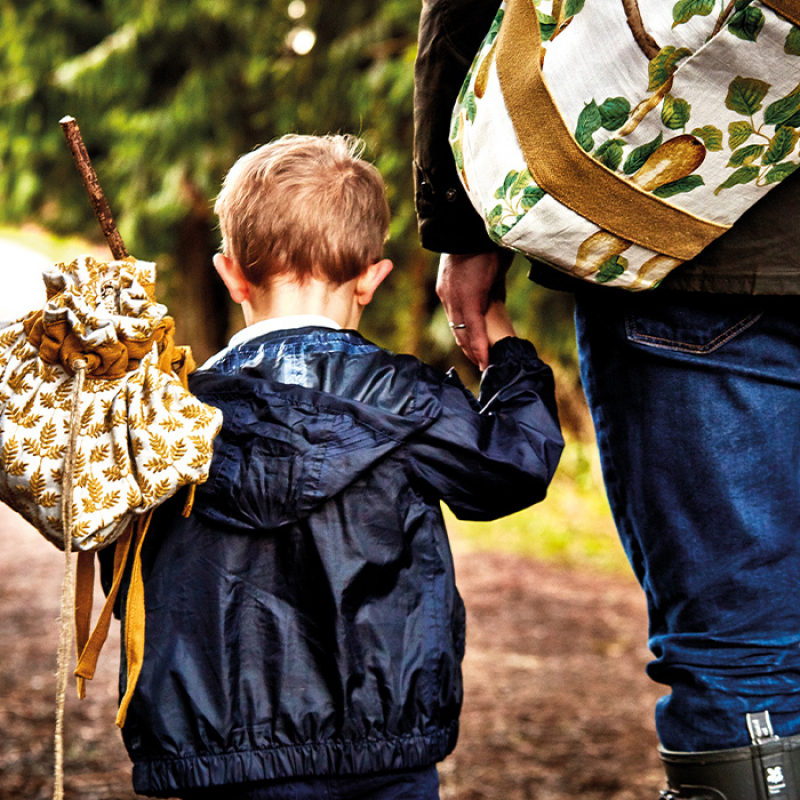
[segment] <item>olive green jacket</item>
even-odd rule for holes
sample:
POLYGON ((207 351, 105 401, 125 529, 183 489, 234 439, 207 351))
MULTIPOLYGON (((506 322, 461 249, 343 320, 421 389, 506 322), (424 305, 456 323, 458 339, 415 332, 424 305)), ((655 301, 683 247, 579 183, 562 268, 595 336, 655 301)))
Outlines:
MULTIPOLYGON (((448 141, 450 115, 463 80, 499 6, 498 0, 424 0, 419 31, 419 46, 415 69, 415 127, 414 160, 417 215, 422 246, 435 252, 462 253, 487 252, 495 248, 459 180, 448 141)), ((660 285, 665 288, 731 294, 800 295, 800 248, 794 244, 794 234, 800 232, 800 171, 772 191, 738 220, 732 229, 672 273, 660 285)), ((531 275, 537 282, 556 288, 570 289, 581 283, 538 262, 532 266, 531 275)))

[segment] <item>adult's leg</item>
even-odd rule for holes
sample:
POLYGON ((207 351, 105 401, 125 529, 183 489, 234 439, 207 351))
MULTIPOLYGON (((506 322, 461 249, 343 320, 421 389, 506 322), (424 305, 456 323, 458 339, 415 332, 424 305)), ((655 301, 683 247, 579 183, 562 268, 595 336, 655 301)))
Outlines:
POLYGON ((780 299, 735 298, 654 293, 643 295, 591 291, 578 297, 576 314, 583 379, 595 424, 607 490, 621 539, 647 598, 653 660, 647 669, 653 679, 672 687, 656 708, 657 732, 667 751, 696 752, 751 746, 746 715, 768 710, 776 734, 784 738, 800 732, 800 334, 800 298, 780 299))

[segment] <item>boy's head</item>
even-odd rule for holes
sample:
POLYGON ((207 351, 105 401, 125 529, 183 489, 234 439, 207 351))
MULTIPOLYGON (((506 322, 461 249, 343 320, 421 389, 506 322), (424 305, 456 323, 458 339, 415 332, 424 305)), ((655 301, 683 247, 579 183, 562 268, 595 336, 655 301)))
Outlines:
POLYGON ((289 277, 301 283, 311 278, 339 285, 358 277, 370 265, 380 260, 389 228, 389 211, 382 179, 376 168, 359 157, 364 147, 358 139, 345 135, 309 136, 287 135, 240 157, 227 175, 215 205, 223 237, 223 253, 238 263, 248 283, 261 287, 277 276, 289 277))

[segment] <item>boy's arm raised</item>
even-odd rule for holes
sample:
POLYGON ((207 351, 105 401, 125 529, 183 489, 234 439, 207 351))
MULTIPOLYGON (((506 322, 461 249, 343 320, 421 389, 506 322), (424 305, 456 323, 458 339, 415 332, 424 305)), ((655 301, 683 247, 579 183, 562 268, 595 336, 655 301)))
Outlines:
POLYGON ((454 375, 442 390, 443 413, 412 448, 415 469, 420 479, 446 503, 458 518, 488 520, 512 513, 542 500, 557 465, 563 445, 556 409, 552 372, 537 356, 533 344, 510 336, 495 343, 489 354, 490 364, 483 376, 477 404, 454 375))

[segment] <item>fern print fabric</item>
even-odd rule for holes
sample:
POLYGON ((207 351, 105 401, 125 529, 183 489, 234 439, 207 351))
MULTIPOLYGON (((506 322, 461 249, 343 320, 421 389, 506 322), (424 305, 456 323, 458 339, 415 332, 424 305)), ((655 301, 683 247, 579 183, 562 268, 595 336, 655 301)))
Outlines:
POLYGON ((0 330, 0 497, 56 545, 63 549, 62 508, 65 458, 73 403, 73 359, 82 357, 89 371, 79 398, 77 447, 74 464, 73 549, 93 551, 115 540, 135 515, 147 512, 187 485, 207 480, 213 440, 221 425, 221 412, 196 400, 173 369, 188 355, 171 345, 172 321, 154 297, 155 265, 131 259, 106 264, 85 256, 46 275, 48 302, 43 310, 0 330))

